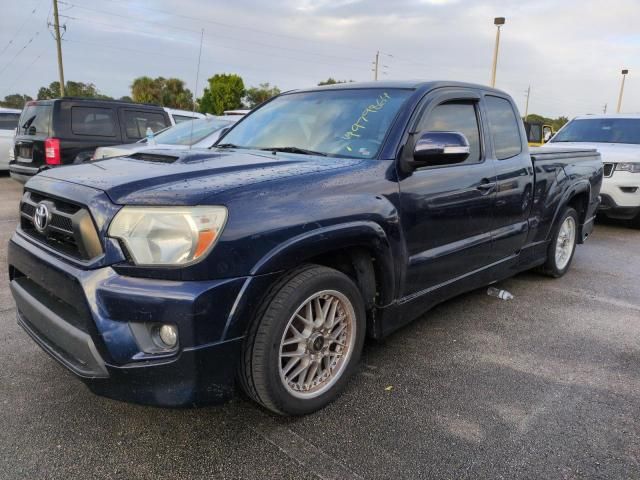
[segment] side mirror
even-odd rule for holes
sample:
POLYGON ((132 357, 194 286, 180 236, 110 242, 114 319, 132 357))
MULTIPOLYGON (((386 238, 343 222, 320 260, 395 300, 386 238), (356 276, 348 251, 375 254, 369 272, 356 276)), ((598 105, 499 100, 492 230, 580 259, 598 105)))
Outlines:
POLYGON ((434 132, 428 131, 420 133, 413 150, 413 158, 408 160, 409 167, 413 169, 422 167, 446 165, 460 163, 467 159, 470 153, 469 142, 463 134, 458 132, 434 132))

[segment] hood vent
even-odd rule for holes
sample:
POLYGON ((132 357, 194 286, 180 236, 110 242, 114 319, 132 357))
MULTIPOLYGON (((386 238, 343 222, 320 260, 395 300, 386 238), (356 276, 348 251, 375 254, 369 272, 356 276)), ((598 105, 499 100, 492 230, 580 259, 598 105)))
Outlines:
POLYGON ((167 164, 168 163, 173 163, 179 159, 179 156, 174 156, 163 154, 157 154, 145 152, 139 152, 129 156, 129 158, 150 162, 167 164))

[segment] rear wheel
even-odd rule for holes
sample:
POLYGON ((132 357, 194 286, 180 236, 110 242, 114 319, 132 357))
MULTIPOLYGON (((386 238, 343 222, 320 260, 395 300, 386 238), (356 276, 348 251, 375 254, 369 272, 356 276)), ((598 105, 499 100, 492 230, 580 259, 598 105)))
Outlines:
POLYGON ((242 387, 251 398, 276 413, 287 415, 300 415, 310 413, 323 407, 335 399, 346 385, 358 362, 364 341, 365 327, 365 313, 362 298, 358 289, 351 279, 339 271, 320 266, 308 266, 291 273, 277 284, 267 298, 245 340, 242 361, 239 374, 242 387))
POLYGON ((543 273, 556 278, 563 276, 569 270, 575 251, 577 243, 578 229, 578 215, 575 209, 568 207, 560 218, 555 228, 547 253, 547 258, 546 262, 540 269, 543 273))

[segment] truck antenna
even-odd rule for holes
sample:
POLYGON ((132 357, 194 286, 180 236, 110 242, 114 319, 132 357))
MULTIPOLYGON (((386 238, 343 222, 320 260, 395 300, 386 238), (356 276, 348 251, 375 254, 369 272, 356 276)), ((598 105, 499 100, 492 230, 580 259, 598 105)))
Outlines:
POLYGON ((202 48, 203 44, 204 28, 202 28, 201 33, 199 52, 196 77, 195 88, 193 99, 192 113, 194 114, 194 118, 191 122, 190 138, 189 145, 189 151, 192 147, 193 129, 193 123, 195 120, 196 101, 198 90, 199 76, 201 60, 202 48))

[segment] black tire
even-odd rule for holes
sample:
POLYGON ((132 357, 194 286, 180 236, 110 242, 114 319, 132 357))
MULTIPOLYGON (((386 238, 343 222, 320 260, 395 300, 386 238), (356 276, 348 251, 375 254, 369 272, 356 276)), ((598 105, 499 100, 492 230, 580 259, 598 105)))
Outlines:
POLYGON ((639 213, 632 219, 629 222, 630 227, 634 228, 635 229, 640 229, 640 213, 639 213))
POLYGON ((318 265, 308 265, 299 268, 286 275, 271 288, 250 327, 243 345, 242 357, 238 374, 241 387, 250 398, 264 407, 280 415, 304 415, 319 410, 337 398, 346 385, 358 364, 365 337, 366 321, 364 304, 360 291, 350 278, 337 270, 318 265), (341 293, 350 303, 355 314, 355 339, 350 355, 343 368, 340 376, 327 391, 314 398, 298 398, 288 391, 280 375, 280 344, 289 321, 304 302, 315 294, 326 290, 331 290, 341 293))
POLYGON ((578 236, 578 215, 576 210, 571 207, 567 207, 556 223, 551 239, 547 252, 547 258, 545 264, 539 268, 540 273, 556 278, 562 277, 570 268, 576 248, 578 236), (575 228, 575 233, 570 255, 567 263, 563 266, 558 264, 556 258, 556 249, 561 228, 568 217, 572 217, 575 228))

